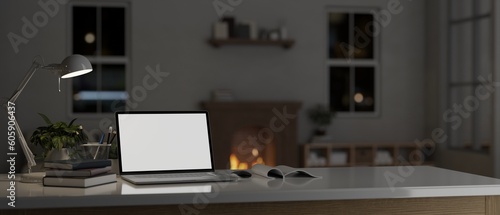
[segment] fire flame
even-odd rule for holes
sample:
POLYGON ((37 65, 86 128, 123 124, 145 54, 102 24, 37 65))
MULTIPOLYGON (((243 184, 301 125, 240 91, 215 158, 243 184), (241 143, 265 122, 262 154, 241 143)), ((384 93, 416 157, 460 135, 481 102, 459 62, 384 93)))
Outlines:
POLYGON ((242 169, 248 169, 254 165, 257 164, 265 164, 264 159, 261 157, 260 156, 255 159, 254 161, 250 162, 241 162, 234 153, 231 153, 230 158, 229 156, 230 164, 230 168, 231 170, 242 169))

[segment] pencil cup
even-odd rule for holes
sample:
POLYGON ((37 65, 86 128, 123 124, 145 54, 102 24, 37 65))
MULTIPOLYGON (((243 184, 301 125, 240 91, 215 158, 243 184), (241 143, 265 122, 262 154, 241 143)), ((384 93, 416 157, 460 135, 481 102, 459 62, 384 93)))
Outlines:
POLYGON ((101 144, 97 143, 89 143, 81 145, 83 146, 84 157, 87 159, 108 159, 109 153, 111 146, 111 144, 108 144, 105 142, 101 144))

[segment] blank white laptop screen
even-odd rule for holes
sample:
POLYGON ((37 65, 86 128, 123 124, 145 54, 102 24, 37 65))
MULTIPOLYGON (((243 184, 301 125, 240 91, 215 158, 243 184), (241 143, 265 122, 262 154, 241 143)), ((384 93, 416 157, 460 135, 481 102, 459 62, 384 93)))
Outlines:
POLYGON ((118 135, 120 147, 121 165, 122 173, 133 172, 158 171, 163 171, 212 169, 212 162, 209 135, 207 113, 122 113, 116 115, 118 122, 118 135))

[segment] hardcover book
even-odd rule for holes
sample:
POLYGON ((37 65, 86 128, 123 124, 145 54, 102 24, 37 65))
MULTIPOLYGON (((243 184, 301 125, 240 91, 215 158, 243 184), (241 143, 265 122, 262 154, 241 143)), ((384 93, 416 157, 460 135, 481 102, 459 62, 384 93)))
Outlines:
POLYGON ((119 185, 116 183, 106 183, 108 184, 99 185, 82 189, 82 188, 76 188, 57 186, 59 187, 53 186, 45 186, 43 189, 43 194, 46 196, 60 196, 64 193, 64 196, 76 196, 99 195, 110 195, 116 193, 120 191, 119 185))
POLYGON ((112 183, 117 181, 116 176, 116 174, 110 173, 112 174, 107 174, 90 177, 50 177, 52 176, 47 177, 47 176, 43 178, 43 185, 46 186, 73 187, 76 187, 85 188, 99 185, 104 184, 112 183))
POLYGON ((105 166, 107 167, 96 168, 82 169, 72 170, 56 169, 52 169, 46 170, 45 174, 46 176, 65 177, 88 177, 97 175, 109 172, 112 169, 111 166, 105 166))
POLYGON ((89 159, 87 160, 65 160, 47 161, 44 163, 44 167, 47 168, 59 169, 74 170, 81 169, 96 168, 100 168, 108 166, 111 166, 111 160, 106 159, 100 160, 95 160, 89 159))

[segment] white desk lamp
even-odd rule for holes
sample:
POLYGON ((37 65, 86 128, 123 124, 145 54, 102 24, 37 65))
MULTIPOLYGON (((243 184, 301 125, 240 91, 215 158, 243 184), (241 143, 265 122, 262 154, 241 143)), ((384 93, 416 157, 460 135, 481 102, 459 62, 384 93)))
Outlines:
MULTIPOLYGON (((44 65, 43 59, 39 56, 35 57, 29 71, 28 72, 16 90, 5 105, 5 108, 7 108, 8 104, 15 104, 15 102, 30 80, 34 74, 38 70, 44 70, 52 72, 59 76, 59 93, 60 91, 60 79, 70 78, 86 74, 92 71, 92 67, 88 59, 81 55, 72 55, 67 57, 63 60, 61 64, 54 64, 44 65)), ((14 119, 17 136, 27 161, 28 173, 31 173, 31 167, 36 165, 35 161, 34 156, 27 143, 23 135, 19 125, 16 119, 14 119)))

